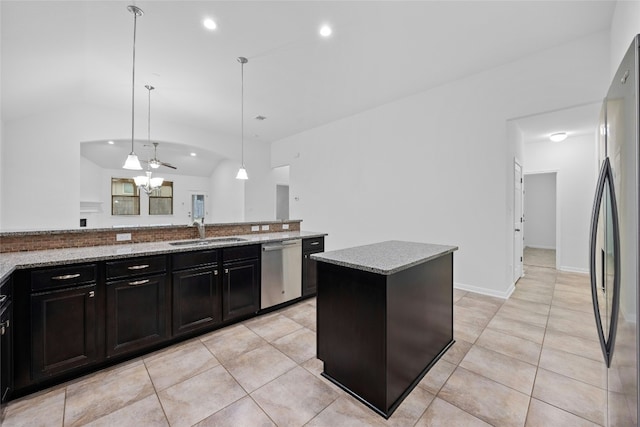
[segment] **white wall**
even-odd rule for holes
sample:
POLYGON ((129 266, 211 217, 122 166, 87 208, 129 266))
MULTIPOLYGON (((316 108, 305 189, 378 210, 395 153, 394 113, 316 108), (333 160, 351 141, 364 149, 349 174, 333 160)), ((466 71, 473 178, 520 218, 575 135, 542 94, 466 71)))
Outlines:
MULTIPOLYGON (((111 110, 89 105, 76 105, 4 123, 4 136, 2 146, 2 186, 0 190, 3 230, 77 228, 79 223, 80 180, 80 142, 104 139, 130 139, 130 112, 111 110), (27 172, 24 165, 28 160, 30 166, 27 172), (23 185, 10 185, 21 181, 23 185), (37 189, 36 193, 28 189, 37 189)), ((237 139, 156 118, 154 122, 154 134, 156 138, 167 141, 180 142, 214 151, 230 159, 237 159, 240 155, 237 139), (217 142, 212 148, 212 140, 217 142)), ((252 170, 253 185, 257 190, 248 197, 260 197, 263 175, 270 173, 269 154, 265 155, 265 149, 256 145, 245 144, 247 167, 252 170), (257 156, 250 153, 254 149, 258 150, 257 156)), ((250 200, 245 202, 252 206, 262 204, 259 198, 255 203, 250 200)), ((256 208, 256 216, 265 213, 256 208)), ((258 219, 274 219, 275 215, 258 219)))
POLYGON ((633 38, 640 33, 640 1, 617 1, 611 25, 610 50, 610 76, 613 77, 633 38))
MULTIPOLYGON (((190 223, 191 200, 190 196, 192 192, 209 194, 210 188, 210 178, 194 176, 172 174, 160 169, 154 172, 154 176, 162 176, 165 180, 173 182, 173 215, 148 215, 148 196, 142 191, 140 197, 140 215, 128 216, 112 216, 110 203, 111 199, 111 178, 132 178, 140 174, 140 171, 131 171, 119 169, 104 169, 81 156, 81 167, 80 192, 82 201, 102 201, 101 212, 95 213, 82 213, 81 217, 87 219, 87 228, 98 228, 125 225, 184 224, 190 223)), ((206 200, 205 210, 211 212, 210 200, 206 200)), ((206 222, 214 222, 209 218, 206 222)))
POLYGON ((234 179, 242 163, 232 160, 223 160, 215 169, 211 177, 211 192, 210 197, 211 203, 211 220, 206 219, 206 222, 213 222, 217 223, 226 222, 237 222, 244 219, 245 215, 244 211, 245 205, 244 201, 245 197, 245 181, 234 179))
POLYGON ((524 187, 525 191, 524 200, 524 215, 525 219, 524 236, 524 243, 525 247, 548 249, 556 249, 556 173, 542 173, 540 174, 529 174, 524 176, 524 187))
POLYGON ((290 164, 290 197, 300 199, 291 203, 291 217, 304 218, 304 229, 328 231, 326 246, 329 250, 390 239, 397 239, 456 245, 460 248, 454 257, 454 280, 459 287, 505 297, 513 290, 513 161, 516 146, 507 140, 507 119, 600 99, 607 85, 608 65, 597 58, 608 57, 608 33, 599 33, 491 70, 429 90, 276 142, 272 145, 271 166, 290 164))
POLYGON ((571 136, 559 144, 549 141, 525 144, 525 162, 524 169, 525 173, 549 171, 557 171, 557 194, 559 217, 557 225, 560 231, 559 248, 559 266, 560 270, 588 272, 588 257, 590 222, 590 218, 597 176, 597 172, 594 167, 596 154, 594 141, 596 135, 571 136))

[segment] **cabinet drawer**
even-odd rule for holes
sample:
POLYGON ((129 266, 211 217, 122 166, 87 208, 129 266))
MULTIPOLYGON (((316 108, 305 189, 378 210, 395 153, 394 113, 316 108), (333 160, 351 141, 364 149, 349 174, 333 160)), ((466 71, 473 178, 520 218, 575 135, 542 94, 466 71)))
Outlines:
POLYGON ((152 257, 146 257, 132 258, 124 260, 114 261, 106 263, 106 276, 107 280, 145 274, 160 273, 166 270, 166 256, 154 256, 152 257))
POLYGON ((97 268, 95 264, 85 264, 83 265, 74 265, 42 270, 36 270, 31 273, 31 290, 36 291, 44 289, 68 287, 71 285, 76 285, 96 282, 97 268))
POLYGON ((223 262, 229 262, 246 259, 252 259, 259 258, 261 250, 261 245, 251 245, 249 246, 243 246, 228 248, 223 248, 223 262))
POLYGON ((199 251, 180 253, 172 255, 172 262, 173 270, 179 270, 208 265, 214 265, 218 263, 218 250, 207 250, 205 251, 199 251))
POLYGON ((318 238, 313 238, 303 239, 303 251, 307 251, 320 252, 324 251, 324 237, 316 237, 318 238))

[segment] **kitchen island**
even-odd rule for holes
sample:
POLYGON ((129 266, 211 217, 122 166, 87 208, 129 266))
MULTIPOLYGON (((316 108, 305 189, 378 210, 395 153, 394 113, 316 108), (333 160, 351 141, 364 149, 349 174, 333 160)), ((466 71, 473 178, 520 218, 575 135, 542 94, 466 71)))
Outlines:
POLYGON ((317 303, 317 357, 324 362, 324 376, 387 419, 429 370, 453 343, 453 253, 458 247, 399 241, 388 241, 380 243, 318 254, 311 256, 317 263, 318 282, 317 303))

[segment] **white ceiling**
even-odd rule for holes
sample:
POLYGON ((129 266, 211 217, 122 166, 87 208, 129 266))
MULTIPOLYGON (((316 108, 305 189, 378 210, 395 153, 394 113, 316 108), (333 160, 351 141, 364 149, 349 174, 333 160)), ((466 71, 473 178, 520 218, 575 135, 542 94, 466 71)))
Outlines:
POLYGON ((523 133, 523 138, 525 143, 531 143, 549 141, 549 136, 553 133, 564 132, 569 136, 574 136, 591 134, 595 136, 599 121, 599 115, 601 107, 601 103, 593 103, 569 108, 551 112, 547 112, 515 120, 513 121, 523 133))
MULTIPOLYGON (((155 1, 134 1, 146 13, 138 19, 137 48, 136 117, 146 117, 146 83, 155 85, 152 103, 154 117, 240 138, 240 66, 236 58, 244 55, 250 60, 245 66, 245 137, 268 143, 329 122, 528 55, 610 27, 615 1, 180 1, 155 1), (332 37, 323 40, 318 34, 320 24, 329 23, 334 29, 332 37), (219 26, 213 33, 202 28, 202 18, 213 17, 219 26), (257 115, 267 116, 265 121, 252 120, 257 115)), ((131 66, 133 18, 126 8, 130 1, 2 1, 1 6, 2 74, 2 118, 5 122, 71 104, 89 104, 126 111, 131 109, 131 66)))
MULTIPOLYGON (((162 166, 156 170, 159 173, 181 174, 195 176, 209 177, 223 157, 216 153, 186 144, 170 142, 163 142, 155 140, 158 144, 157 151, 157 159, 162 162, 169 163, 178 169, 173 169, 162 166)), ((111 144, 104 140, 83 142, 80 146, 80 154, 94 163, 105 169, 120 169, 131 149, 131 139, 123 140, 114 139, 111 144)), ((135 151, 142 163, 143 168, 147 168, 144 162, 154 158, 154 149, 147 141, 141 141, 135 140, 135 151)))

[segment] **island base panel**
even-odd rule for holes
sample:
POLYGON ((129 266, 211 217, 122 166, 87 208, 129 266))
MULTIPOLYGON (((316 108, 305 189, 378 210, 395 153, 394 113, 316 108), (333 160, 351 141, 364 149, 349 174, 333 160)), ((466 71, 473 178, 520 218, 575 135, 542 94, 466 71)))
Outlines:
POLYGON ((453 284, 452 280, 453 258, 451 253, 390 275, 378 274, 322 262, 318 262, 317 330, 318 358, 324 362, 323 375, 387 419, 453 342, 453 284))

